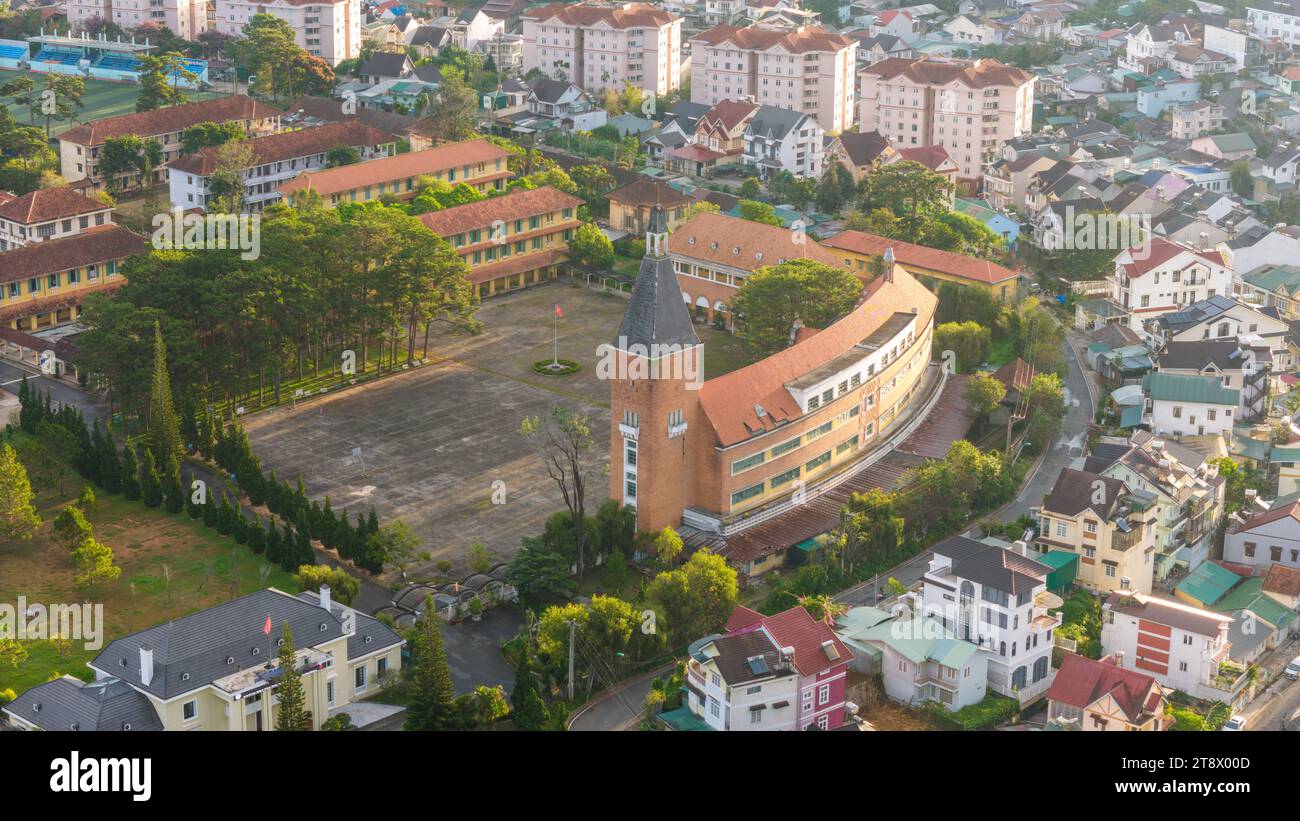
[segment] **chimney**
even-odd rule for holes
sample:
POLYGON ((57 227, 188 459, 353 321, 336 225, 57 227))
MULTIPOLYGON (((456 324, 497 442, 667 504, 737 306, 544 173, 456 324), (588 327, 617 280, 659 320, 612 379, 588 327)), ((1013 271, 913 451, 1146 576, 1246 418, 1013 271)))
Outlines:
POLYGON ((321 607, 327 611, 331 611, 331 591, 328 584, 322 584, 319 589, 319 602, 321 607))
POLYGON ((153 679, 153 650, 147 645, 142 645, 139 650, 140 657, 141 677, 142 685, 148 687, 153 679))

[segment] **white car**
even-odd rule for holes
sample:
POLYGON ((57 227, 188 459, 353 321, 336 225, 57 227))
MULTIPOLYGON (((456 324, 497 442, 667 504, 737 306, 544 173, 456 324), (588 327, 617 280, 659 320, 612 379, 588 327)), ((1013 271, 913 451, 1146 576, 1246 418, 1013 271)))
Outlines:
POLYGON ((1221 727, 1222 731, 1244 731, 1246 722, 1243 716, 1234 715, 1221 727))
POLYGON ((1300 656, 1298 656, 1289 663, 1283 671, 1283 675, 1290 680, 1294 681, 1300 678, 1300 656))

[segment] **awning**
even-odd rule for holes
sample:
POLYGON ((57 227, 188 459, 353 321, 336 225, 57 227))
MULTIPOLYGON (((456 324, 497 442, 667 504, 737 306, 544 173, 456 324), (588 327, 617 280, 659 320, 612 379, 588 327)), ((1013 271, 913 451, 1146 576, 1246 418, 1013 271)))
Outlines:
POLYGON ((749 710, 752 712, 760 711, 766 708, 766 704, 759 704, 749 705, 749 710))
POLYGON ((781 700, 772 704, 773 709, 780 709, 789 706, 789 701, 781 700))

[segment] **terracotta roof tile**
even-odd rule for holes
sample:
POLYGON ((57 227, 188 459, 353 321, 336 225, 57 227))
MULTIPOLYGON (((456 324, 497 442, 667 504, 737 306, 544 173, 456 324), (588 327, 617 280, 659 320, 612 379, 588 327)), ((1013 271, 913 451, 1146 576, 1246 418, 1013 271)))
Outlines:
POLYGON ((629 184, 614 190, 607 195, 610 200, 628 205, 639 206, 652 206, 657 204, 667 209, 687 205, 695 201, 692 198, 678 191, 662 181, 646 177, 641 177, 629 184))
POLYGON ((842 34, 832 33, 821 27, 806 27, 796 30, 720 25, 692 37, 691 42, 714 46, 728 43, 741 50, 766 50, 779 46, 789 53, 823 52, 835 52, 855 46, 856 41, 842 34))
POLYGON ((923 58, 889 58, 865 68, 861 73, 888 81, 900 76, 921 84, 944 85, 957 81, 970 88, 982 88, 994 86, 1021 86, 1036 79, 1032 73, 1006 65, 994 59, 985 59, 973 61, 927 57, 923 58))
POLYGON ((804 235, 802 244, 795 240, 796 234, 787 228, 763 224, 715 213, 699 213, 672 231, 669 243, 670 253, 746 271, 751 271, 786 260, 805 258, 835 266, 843 266, 843 260, 804 235))
POLYGON ((1142 259, 1136 259, 1123 265, 1130 277, 1138 277, 1155 269, 1184 252, 1189 253, 1213 264, 1226 266, 1226 262, 1221 252, 1215 251, 1199 251, 1159 237, 1151 237, 1149 253, 1142 259))
POLYGON ((1107 696, 1112 697, 1131 722, 1136 722, 1146 713, 1150 713, 1153 705, 1158 705, 1159 697, 1152 698, 1153 692, 1162 695, 1163 691, 1155 677, 1137 671, 1124 669, 1106 661, 1093 660, 1067 652, 1047 695, 1049 700, 1081 709, 1086 708, 1107 696))
POLYGON ((444 237, 451 237, 473 229, 489 227, 497 220, 507 222, 552 212, 568 207, 577 209, 583 200, 548 186, 528 190, 518 190, 499 196, 442 210, 419 215, 419 220, 436 233, 444 237))
MULTIPOLYGON (((392 135, 354 120, 349 120, 254 138, 247 141, 255 155, 255 165, 324 153, 340 146, 375 146, 393 142, 392 135)), ((206 175, 215 170, 220 146, 211 146, 194 153, 177 158, 169 163, 167 167, 194 174, 206 175)))
POLYGON ((996 263, 986 260, 890 239, 865 232, 848 230, 824 240, 821 244, 830 249, 841 249, 858 254, 882 255, 886 247, 892 247, 897 262, 903 266, 936 271, 983 284, 995 284, 1020 276, 1018 272, 1010 270, 996 263))
POLYGON ((130 134, 149 136, 178 131, 203 122, 222 122, 232 120, 253 120, 284 116, 282 111, 242 95, 233 95, 140 113, 134 113, 101 119, 77 126, 59 135, 58 140, 90 146, 99 145, 109 138, 130 134))
POLYGON ((1291 568, 1279 563, 1273 563, 1264 578, 1262 590, 1267 593, 1274 593, 1291 598, 1300 597, 1300 569, 1291 568))
MULTIPOLYGON (((279 187, 284 196, 301 189, 314 190, 324 196, 370 185, 426 175, 471 164, 506 159, 509 155, 505 150, 483 139, 475 139, 338 167, 303 173, 279 187)), ((508 177, 509 173, 503 164, 500 175, 508 177)))
POLYGON ((84 195, 66 186, 57 188, 41 189, 33 191, 0 205, 0 218, 28 225, 91 213, 113 208, 104 202, 84 195))
POLYGON ((95 228, 75 236, 32 244, 0 253, 0 282, 10 282, 45 274, 64 271, 90 264, 122 259, 147 250, 146 239, 119 225, 107 225, 95 228))
POLYGON ((773 638, 778 648, 793 648, 793 663, 801 676, 812 676, 838 666, 845 665, 853 656, 828 623, 816 621, 802 606, 795 606, 781 613, 764 618, 761 623, 762 628, 773 638), (834 648, 834 659, 825 651, 827 641, 834 648))
POLYGON ((552 3, 527 10, 524 18, 542 21, 557 20, 568 25, 589 28, 600 23, 619 29, 648 26, 663 26, 681 18, 647 3, 629 3, 618 6, 577 3, 552 3))

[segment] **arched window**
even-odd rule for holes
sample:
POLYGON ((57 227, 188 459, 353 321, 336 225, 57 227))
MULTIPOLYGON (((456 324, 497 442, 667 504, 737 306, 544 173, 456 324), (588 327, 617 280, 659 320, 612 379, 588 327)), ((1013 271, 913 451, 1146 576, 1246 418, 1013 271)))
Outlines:
POLYGON ((1026 685, 1027 671, 1026 667, 1020 666, 1014 672, 1012 678, 1012 684, 1013 688, 1021 689, 1026 685))
POLYGON ((961 635, 964 641, 972 641, 972 617, 974 590, 973 584, 968 581, 963 581, 960 586, 959 598, 960 611, 958 617, 961 628, 961 635))
POLYGON ((1047 657, 1042 657, 1035 661, 1033 669, 1033 681, 1036 682, 1040 681, 1046 677, 1048 673, 1048 661, 1047 657))
POLYGON ((1005 657, 1007 648, 1005 641, 1000 642, 999 653, 1000 655, 1005 657))
POLYGON ((1011 648, 1011 657, 1015 657, 1017 653, 1017 643, 1013 641, 1011 648))

